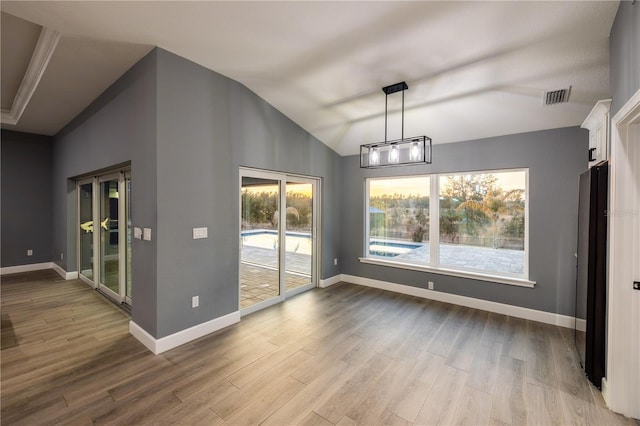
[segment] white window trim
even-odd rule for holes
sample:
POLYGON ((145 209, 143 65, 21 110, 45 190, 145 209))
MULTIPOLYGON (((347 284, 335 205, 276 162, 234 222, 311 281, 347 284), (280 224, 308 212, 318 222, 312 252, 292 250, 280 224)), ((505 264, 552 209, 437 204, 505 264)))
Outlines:
POLYGON ((395 268, 425 272, 471 279, 511 285, 533 288, 537 282, 523 278, 515 277, 511 277, 504 275, 493 275, 485 273, 475 272, 461 269, 457 270, 439 267, 394 261, 371 257, 363 257, 359 259, 361 263, 376 265, 380 266, 395 267, 395 268))
POLYGON ((529 280, 529 168, 516 168, 514 169, 503 169, 438 173, 427 175, 408 175, 384 177, 373 177, 365 179, 365 221, 364 256, 358 259, 362 263, 433 273, 504 284, 533 288, 537 282, 529 280), (439 260, 439 216, 440 212, 439 199, 439 187, 440 177, 464 174, 482 174, 512 172, 525 172, 525 223, 524 260, 523 275, 495 274, 465 269, 458 269, 440 266, 439 260), (375 180, 383 180, 409 178, 418 178, 421 177, 430 177, 429 218, 438 218, 430 224, 429 242, 430 250, 429 264, 410 263, 373 256, 369 254, 370 240, 370 181, 375 180), (438 194, 435 198, 432 194, 438 194))

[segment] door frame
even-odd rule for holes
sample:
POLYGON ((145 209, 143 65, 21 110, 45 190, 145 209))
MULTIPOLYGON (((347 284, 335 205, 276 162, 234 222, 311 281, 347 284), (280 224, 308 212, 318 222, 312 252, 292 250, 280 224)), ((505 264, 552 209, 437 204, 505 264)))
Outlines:
POLYGON ((97 179, 96 177, 90 177, 77 180, 76 182, 77 202, 77 211, 76 215, 78 224, 77 228, 76 249, 76 259, 78 267, 78 278, 95 289, 97 288, 97 284, 96 276, 99 277, 99 262, 95 261, 97 251, 96 247, 100 244, 99 237, 96 231, 95 225, 98 218, 96 206, 98 201, 98 197, 96 189, 97 185, 96 183, 97 179), (80 186, 87 184, 91 184, 92 188, 92 214, 91 214, 93 226, 92 239, 92 274, 93 280, 90 279, 82 274, 81 247, 81 237, 82 233, 79 229, 80 221, 80 186))
POLYGON ((76 233, 76 259, 78 267, 78 275, 79 279, 119 303, 133 304, 131 298, 126 295, 126 260, 128 240, 127 235, 128 220, 126 207, 126 181, 127 177, 131 178, 131 167, 122 167, 115 170, 111 170, 88 177, 80 177, 76 179, 77 205, 76 214, 77 220, 76 233), (101 263, 102 249, 101 243, 100 218, 101 209, 100 200, 101 182, 113 180, 118 181, 118 194, 119 198, 118 207, 118 274, 119 278, 118 287, 119 294, 115 292, 102 283, 102 267, 101 263), (93 253, 92 251, 93 281, 82 275, 81 270, 81 248, 80 241, 81 235, 80 226, 80 185, 92 184, 93 253))
POLYGON ((124 287, 121 293, 125 303, 130 306, 132 305, 132 299, 131 295, 127 294, 127 279, 130 273, 126 267, 133 262, 129 262, 128 256, 132 257, 132 253, 129 251, 129 247, 133 244, 128 233, 130 224, 129 221, 131 217, 131 204, 130 193, 127 192, 127 180, 129 180, 129 184, 131 184, 131 169, 125 169, 120 172, 124 175, 121 183, 120 181, 121 191, 125 198, 125 203, 119 203, 124 205, 119 212, 125 220, 125 224, 123 232, 124 236, 122 241, 125 241, 125 246, 123 251, 124 255, 124 259, 121 259, 124 270, 124 278, 121 282, 120 285, 124 287))
MULTIPOLYGON (((99 217, 101 210, 100 198, 101 192, 101 183, 116 180, 118 188, 118 268, 118 294, 102 283, 102 275, 98 275, 97 285, 99 290, 106 294, 113 299, 120 303, 124 303, 125 285, 126 278, 125 273, 125 251, 122 246, 122 241, 126 246, 126 232, 123 232, 125 227, 122 226, 122 218, 124 218, 125 212, 124 206, 126 201, 119 198, 124 195, 124 171, 120 171, 97 176, 98 190, 98 200, 99 202, 97 210, 99 217)), ((99 245, 98 261, 101 269, 102 249, 102 245, 99 245)), ((101 226, 100 216, 98 222, 94 222, 94 233, 97 228, 95 225, 101 226)), ((98 234, 100 239, 102 231, 98 234)))
MULTIPOLYGON (((309 283, 287 291, 286 289, 286 260, 285 262, 285 267, 283 271, 283 286, 286 299, 317 286, 318 280, 318 261, 319 257, 316 251, 317 247, 318 235, 317 231, 319 222, 318 219, 319 213, 319 179, 304 176, 289 174, 285 174, 286 178, 283 184, 285 190, 281 192, 281 204, 285 207, 282 211, 280 219, 285 225, 285 239, 286 237, 286 187, 288 182, 297 183, 312 184, 312 246, 311 279, 309 283)), ((286 242, 282 242, 285 249, 282 252, 286 259, 286 242)))
POLYGON ((282 302, 287 299, 317 286, 320 268, 321 232, 317 232, 321 224, 321 178, 289 173, 252 168, 240 166, 239 171, 238 188, 241 195, 243 177, 249 177, 261 179, 278 180, 279 184, 279 205, 278 230, 279 264, 278 268, 279 286, 279 295, 268 300, 263 301, 243 309, 241 305, 242 295, 241 282, 242 246, 241 242, 242 224, 241 218, 242 210, 242 195, 239 196, 238 205, 238 287, 238 309, 241 315, 244 316, 282 302), (286 188, 287 180, 303 183, 311 183, 313 200, 312 209, 312 243, 311 282, 307 284, 286 292, 286 188))
POLYGON ((608 407, 612 410, 630 417, 640 418, 640 407, 637 403, 640 393, 640 366, 637 358, 640 353, 640 292, 632 289, 632 281, 640 281, 640 269, 637 260, 640 255, 640 177, 640 91, 639 89, 611 120, 611 159, 609 225, 608 320, 607 364, 606 379, 603 379, 603 395, 608 407))

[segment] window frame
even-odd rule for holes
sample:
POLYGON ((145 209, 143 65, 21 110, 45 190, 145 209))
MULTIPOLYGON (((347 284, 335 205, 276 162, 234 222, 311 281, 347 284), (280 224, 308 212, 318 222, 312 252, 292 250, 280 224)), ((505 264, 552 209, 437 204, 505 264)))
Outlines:
POLYGON ((408 175, 386 176, 366 177, 364 184, 364 238, 363 257, 359 258, 360 262, 364 263, 439 274, 512 285, 528 287, 534 287, 536 282, 529 279, 529 226, 530 222, 529 209, 530 203, 529 192, 529 168, 509 168, 501 169, 464 171, 408 175), (525 176, 524 196, 525 200, 524 215, 525 221, 523 274, 515 274, 485 271, 469 268, 458 268, 448 265, 442 266, 439 259, 440 237, 440 178, 452 176, 507 173, 510 172, 524 172, 525 176), (372 181, 414 178, 422 177, 429 177, 429 241, 430 253, 428 263, 415 263, 398 261, 370 254, 370 185, 372 181))
MULTIPOLYGON (((370 203, 369 205, 370 183, 371 180, 397 180, 409 178, 415 179, 420 178, 429 178, 430 192, 433 185, 433 175, 425 174, 420 174, 418 175, 408 175, 384 177, 366 178, 365 181, 365 235, 364 258, 370 259, 369 251, 370 245, 370 215, 369 211, 370 203)), ((431 196, 429 191, 429 214, 431 217, 431 196)), ((379 259, 384 260, 379 256, 374 256, 373 259, 379 259)), ((430 230, 429 238, 431 239, 431 232, 430 230)))

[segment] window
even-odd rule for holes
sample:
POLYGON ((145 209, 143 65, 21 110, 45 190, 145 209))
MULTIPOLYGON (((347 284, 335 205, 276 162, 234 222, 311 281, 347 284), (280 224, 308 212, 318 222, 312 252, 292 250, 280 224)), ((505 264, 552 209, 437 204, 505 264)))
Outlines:
POLYGON ((410 259, 414 262, 429 264, 429 203, 430 177, 411 177, 409 178, 381 179, 372 179, 369 183, 369 254, 387 258, 410 259))
POLYGON ((374 263, 466 276, 509 283, 528 280, 528 264, 527 169, 387 178, 367 178, 367 240, 365 246, 365 262, 374 263))

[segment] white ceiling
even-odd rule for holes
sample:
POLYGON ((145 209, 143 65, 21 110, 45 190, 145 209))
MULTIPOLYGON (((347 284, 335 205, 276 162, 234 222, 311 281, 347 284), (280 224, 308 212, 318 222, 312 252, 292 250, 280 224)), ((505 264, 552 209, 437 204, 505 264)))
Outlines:
MULTIPOLYGON (((1 10, 63 34, 43 78, 16 128, 39 133, 54 134, 155 45, 239 81, 341 155, 356 154, 360 144, 384 140, 384 86, 405 80, 410 87, 405 93, 405 136, 428 135, 438 144, 581 124, 597 100, 609 97, 608 38, 619 2, 309 2, 59 2, 2 1, 1 10), (542 106, 542 92, 572 86, 569 104, 542 106), (59 117, 51 117, 53 109, 67 111, 59 117)), ((389 115, 389 140, 400 137, 399 113, 389 115)), ((389 95, 389 112, 399 111, 400 94, 389 95)))

